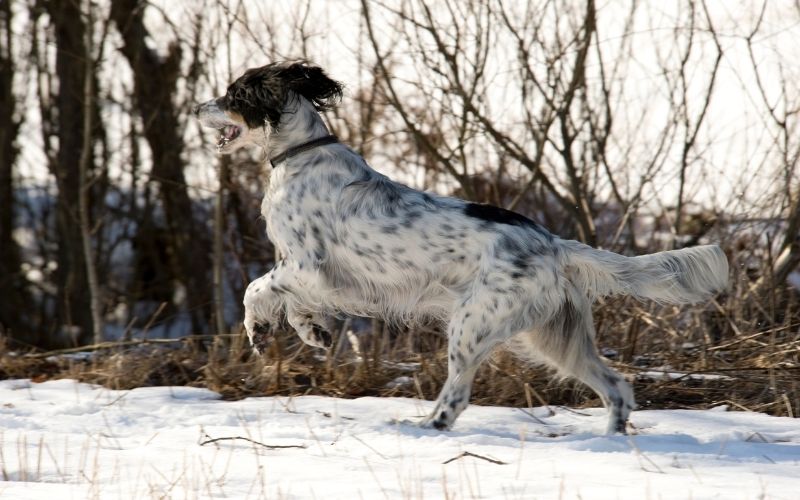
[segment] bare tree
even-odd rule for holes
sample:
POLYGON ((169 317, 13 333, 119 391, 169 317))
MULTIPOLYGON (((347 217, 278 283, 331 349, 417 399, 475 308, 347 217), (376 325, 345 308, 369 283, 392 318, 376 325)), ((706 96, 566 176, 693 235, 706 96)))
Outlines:
MULTIPOLYGON (((85 50, 85 70, 83 88, 83 134, 79 167, 79 204, 78 211, 83 253, 85 262, 87 289, 92 320, 92 339, 95 344, 103 342, 103 318, 100 286, 98 282, 95 255, 92 236, 93 230, 90 211, 90 198, 93 181, 90 177, 90 166, 92 155, 93 106, 95 93, 94 84, 95 77, 94 70, 96 63, 94 53, 94 44, 92 6, 91 0, 87 0, 85 11, 82 15, 85 19, 86 25, 84 46, 85 50)), ((97 58, 102 55, 102 43, 97 58)))
POLYGON ((88 342, 92 337, 93 328, 89 296, 85 292, 88 288, 85 256, 83 252, 82 239, 77 208, 80 203, 80 161, 82 153, 85 126, 84 85, 87 69, 85 42, 87 28, 77 2, 70 0, 56 0, 44 3, 55 33, 56 49, 56 74, 58 78, 57 107, 57 122, 58 150, 51 168, 58 187, 56 218, 58 231, 58 265, 56 276, 58 289, 57 316, 59 320, 56 324, 79 327, 78 336, 73 340, 81 343, 88 342))
POLYGON ((683 136, 679 169, 679 189, 677 197, 674 230, 676 235, 680 235, 682 230, 683 216, 687 175, 692 162, 689 157, 694 149, 702 126, 714 96, 714 91, 717 80, 717 75, 723 55, 723 51, 706 4, 704 0, 701 3, 706 23, 705 29, 712 37, 716 54, 708 75, 707 87, 703 96, 689 95, 689 70, 688 63, 693 52, 696 29, 697 6, 693 0, 688 3, 689 8, 688 37, 685 49, 680 61, 677 89, 681 100, 673 107, 680 115, 678 121, 682 124, 683 136), (691 109, 692 101, 699 103, 699 110, 693 112, 691 109))
POLYGON ((15 213, 15 194, 14 167, 18 151, 16 141, 20 125, 20 118, 17 114, 15 93, 13 87, 13 81, 15 72, 14 51, 14 38, 12 34, 12 13, 10 2, 3 2, 0 6, 0 296, 5 297, 0 303, 0 328, 9 330, 15 337, 30 340, 22 333, 31 326, 26 324, 26 319, 22 312, 26 310, 24 306, 30 303, 28 295, 27 285, 21 271, 21 259, 19 246, 13 236, 15 213))
POLYGON ((144 14, 147 4, 136 0, 111 0, 111 16, 123 39, 122 52, 133 70, 135 101, 144 126, 144 134, 152 153, 151 179, 158 183, 171 247, 171 263, 186 291, 187 303, 194 331, 205 331, 210 309, 212 295, 208 273, 211 268, 210 250, 207 228, 195 219, 183 172, 184 162, 182 155, 184 147, 178 110, 173 100, 180 77, 181 48, 177 39, 170 47, 166 57, 159 56, 148 44, 149 33, 144 23, 144 14))
MULTIPOLYGON (((766 111, 766 122, 773 130, 773 145, 777 149, 781 168, 781 179, 784 183, 780 192, 781 205, 778 209, 786 218, 786 225, 783 237, 777 249, 777 253, 770 265, 771 274, 760 277, 751 290, 755 298, 771 298, 786 281, 790 273, 800 265, 800 190, 796 181, 797 165, 800 160, 800 141, 797 140, 798 116, 800 112, 800 98, 797 87, 789 88, 790 84, 786 77, 781 59, 777 57, 780 77, 779 81, 780 91, 776 96, 770 96, 766 88, 764 71, 759 63, 754 47, 755 39, 762 27, 768 3, 764 1, 753 27, 745 38, 749 58, 756 80, 760 103, 766 111)), ((800 14, 800 5, 795 4, 796 14, 800 14)))
MULTIPOLYGON (((492 157, 476 154, 475 138, 491 140, 497 159, 509 158, 529 172, 528 188, 540 184, 576 224, 574 228, 580 238, 590 243, 597 241, 592 202, 593 185, 589 175, 593 166, 582 147, 584 135, 594 117, 586 113, 586 68, 596 29, 596 8, 590 0, 581 16, 569 17, 570 29, 557 25, 550 29, 544 20, 546 9, 560 9, 556 3, 524 6, 475 2, 402 2, 399 8, 383 7, 396 21, 397 35, 420 55, 424 64, 414 82, 428 101, 425 110, 437 110, 442 114, 432 119, 413 111, 395 88, 395 79, 380 62, 390 55, 390 48, 382 47, 374 35, 373 20, 369 3, 362 0, 362 10, 391 105, 398 110, 415 138, 459 183, 466 197, 475 197, 475 191, 468 178, 479 171, 472 163, 483 164, 492 157), (520 103, 525 127, 508 127, 492 108, 490 92, 494 75, 489 72, 490 59, 497 54, 496 43, 510 41, 515 45, 517 69, 512 89, 520 103), (545 170, 544 164, 557 159, 564 168, 564 178, 545 170), (445 93, 434 92, 424 87, 423 81, 435 82, 445 93), (539 68, 534 59, 534 51, 546 58, 547 64, 539 68), (549 42, 543 38, 549 28, 549 42)), ((561 24, 559 13, 551 13, 561 24)))

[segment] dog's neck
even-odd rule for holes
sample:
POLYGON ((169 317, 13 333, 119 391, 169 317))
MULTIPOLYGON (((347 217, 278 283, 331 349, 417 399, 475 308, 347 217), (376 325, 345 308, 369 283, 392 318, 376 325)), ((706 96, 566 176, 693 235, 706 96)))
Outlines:
POLYGON ((295 100, 291 100, 281 117, 280 126, 270 134, 268 144, 269 157, 274 157, 296 146, 330 135, 329 130, 322 118, 310 102, 301 96, 295 100))

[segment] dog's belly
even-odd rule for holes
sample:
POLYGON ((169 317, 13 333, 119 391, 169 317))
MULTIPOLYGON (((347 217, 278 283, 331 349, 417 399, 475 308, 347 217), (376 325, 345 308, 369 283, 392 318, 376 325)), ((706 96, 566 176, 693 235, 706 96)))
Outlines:
POLYGON ((361 256, 347 249, 337 248, 322 265, 321 270, 328 284, 335 292, 328 297, 337 309, 368 316, 379 316, 411 318, 447 318, 452 310, 458 296, 462 294, 475 275, 475 265, 471 270, 462 265, 442 266, 436 270, 420 265, 423 261, 415 262, 411 259, 397 259, 390 256, 361 256))

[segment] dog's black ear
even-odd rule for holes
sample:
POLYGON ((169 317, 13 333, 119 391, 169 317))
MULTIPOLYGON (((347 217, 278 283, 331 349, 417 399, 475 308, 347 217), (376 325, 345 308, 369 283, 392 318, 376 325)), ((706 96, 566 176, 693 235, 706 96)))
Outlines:
POLYGON ((280 80, 274 78, 274 70, 270 65, 258 68, 251 68, 229 86, 225 98, 225 103, 227 107, 241 114, 248 125, 253 128, 262 126, 266 120, 274 126, 278 125, 285 96, 284 86, 280 80))
POLYGON ((336 106, 341 99, 343 88, 341 84, 327 76, 322 68, 305 62, 296 62, 285 67, 281 75, 288 89, 304 97, 313 104, 318 111, 328 110, 336 106))

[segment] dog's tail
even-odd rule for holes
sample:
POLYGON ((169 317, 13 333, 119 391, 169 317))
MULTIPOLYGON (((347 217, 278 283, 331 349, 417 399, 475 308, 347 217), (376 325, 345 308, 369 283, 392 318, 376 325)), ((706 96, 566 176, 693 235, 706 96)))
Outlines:
POLYGON ((596 249, 576 241, 562 240, 564 273, 572 283, 592 298, 616 294, 629 295, 644 299, 651 299, 659 302, 677 304, 701 302, 726 289, 728 285, 728 261, 722 250, 716 244, 663 252, 633 257, 627 257, 608 251, 596 249))

